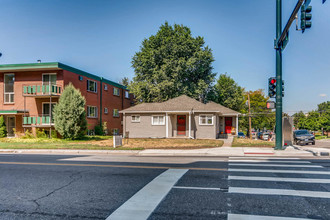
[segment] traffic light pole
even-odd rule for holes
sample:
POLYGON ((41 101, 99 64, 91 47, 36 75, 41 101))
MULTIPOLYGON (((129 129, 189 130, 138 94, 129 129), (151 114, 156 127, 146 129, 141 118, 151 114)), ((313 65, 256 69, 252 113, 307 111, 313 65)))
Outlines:
MULTIPOLYGON (((282 48, 280 47, 276 47, 276 100, 276 127, 275 131, 276 135, 276 142, 275 149, 278 150, 282 150, 282 145, 283 147, 282 140, 282 48)), ((282 0, 276 0, 276 42, 281 37, 282 33, 282 0)))

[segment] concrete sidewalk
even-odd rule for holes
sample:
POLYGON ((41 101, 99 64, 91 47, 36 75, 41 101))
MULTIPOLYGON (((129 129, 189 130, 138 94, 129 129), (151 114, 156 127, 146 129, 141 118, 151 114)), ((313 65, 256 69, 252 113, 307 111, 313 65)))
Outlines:
POLYGON ((213 148, 207 148, 199 149, 185 150, 161 149, 135 150, 52 150, 44 149, 46 150, 36 149, 22 150, 0 149, 0 154, 39 154, 70 155, 96 155, 100 154, 117 155, 144 156, 210 156, 214 156, 223 157, 232 156, 230 157, 239 156, 257 156, 296 157, 308 157, 319 156, 313 152, 306 150, 294 147, 287 147, 285 150, 277 151, 272 148, 250 147, 225 147, 213 148))

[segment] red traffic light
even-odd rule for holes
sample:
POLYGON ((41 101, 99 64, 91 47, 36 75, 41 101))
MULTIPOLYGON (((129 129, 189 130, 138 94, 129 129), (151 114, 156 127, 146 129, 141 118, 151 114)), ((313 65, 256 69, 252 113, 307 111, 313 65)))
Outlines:
POLYGON ((273 84, 277 83, 276 82, 276 79, 271 79, 270 83, 273 84))

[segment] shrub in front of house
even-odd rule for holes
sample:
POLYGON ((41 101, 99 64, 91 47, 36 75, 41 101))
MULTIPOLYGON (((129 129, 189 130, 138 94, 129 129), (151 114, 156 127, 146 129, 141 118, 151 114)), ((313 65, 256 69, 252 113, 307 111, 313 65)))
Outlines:
POLYGON ((7 130, 4 118, 3 116, 0 116, 0 138, 8 136, 7 135, 7 130))
POLYGON ((54 108, 54 116, 55 128, 58 133, 65 139, 81 139, 85 135, 87 128, 87 124, 85 107, 86 101, 79 90, 77 89, 70 83, 69 85, 65 87, 61 96, 60 97, 59 101, 54 108))

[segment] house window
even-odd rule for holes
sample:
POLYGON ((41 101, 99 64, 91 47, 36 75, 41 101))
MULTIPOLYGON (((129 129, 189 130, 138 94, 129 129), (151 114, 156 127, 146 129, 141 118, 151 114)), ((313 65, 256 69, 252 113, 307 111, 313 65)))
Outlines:
POLYGON ((107 92, 108 88, 107 84, 104 84, 104 90, 106 90, 107 92))
POLYGON ((45 120, 41 123, 45 124, 54 123, 54 110, 56 103, 50 103, 52 104, 48 103, 44 102, 43 104, 42 102, 42 115, 43 119, 41 120, 45 120))
POLYGON ((119 110, 117 109, 113 109, 113 117, 119 117, 119 110))
POLYGON ((107 114, 108 114, 108 108, 105 107, 104 109, 104 113, 107 114))
POLYGON ((121 95, 120 94, 119 88, 114 88, 113 90, 113 94, 117 96, 121 95))
POLYGON ((92 118, 97 118, 97 107, 93 106, 87 106, 87 117, 92 118))
POLYGON ((95 81, 87 80, 87 91, 95 92, 96 94, 97 90, 97 83, 95 81))
POLYGON ((127 91, 125 91, 125 98, 129 98, 129 92, 127 91))
POLYGON ((4 77, 4 103, 14 103, 14 87, 15 75, 13 74, 5 74, 4 77))
POLYGON ((134 122, 140 122, 140 116, 138 115, 132 115, 131 121, 134 122))
POLYGON ((152 116, 152 125, 165 125, 165 117, 163 116, 152 116))
POLYGON ((83 77, 81 76, 79 76, 79 80, 82 81, 83 81, 83 77))
POLYGON ((199 118, 199 124, 202 125, 213 125, 213 116, 211 115, 200 115, 199 118))

